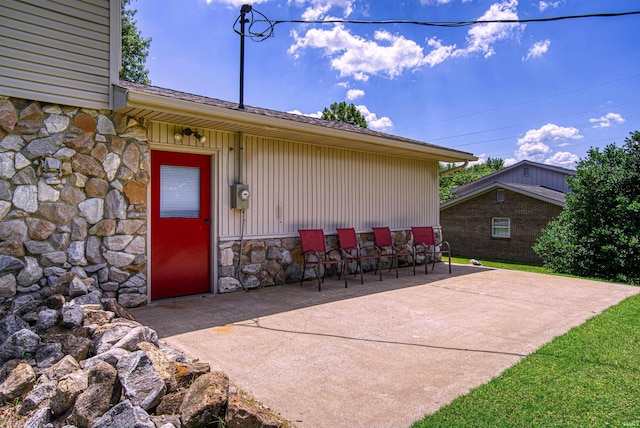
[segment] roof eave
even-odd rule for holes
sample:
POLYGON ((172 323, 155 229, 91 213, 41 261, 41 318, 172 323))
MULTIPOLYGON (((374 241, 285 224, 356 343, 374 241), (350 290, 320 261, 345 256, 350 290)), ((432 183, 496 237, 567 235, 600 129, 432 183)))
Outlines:
POLYGON ((194 117, 225 123, 236 126, 239 130, 245 127, 252 130, 257 136, 271 136, 276 131, 285 130, 294 134, 299 139, 306 135, 313 136, 312 141, 322 137, 327 139, 327 145, 361 150, 365 144, 368 151, 388 153, 391 148, 395 154, 408 156, 417 155, 422 158, 447 162, 475 161, 477 157, 470 153, 418 142, 404 140, 400 138, 396 139, 332 128, 244 111, 215 106, 143 92, 115 86, 115 110, 130 109, 149 111, 158 111, 175 115, 177 121, 181 117, 194 117))
POLYGON ((452 199, 440 205, 440 209, 445 209, 463 202, 467 200, 488 192, 497 188, 502 188, 508 190, 545 202, 558 206, 563 207, 567 204, 557 200, 535 193, 527 191, 523 189, 511 186, 508 183, 494 182, 490 184, 480 188, 461 197, 452 199))

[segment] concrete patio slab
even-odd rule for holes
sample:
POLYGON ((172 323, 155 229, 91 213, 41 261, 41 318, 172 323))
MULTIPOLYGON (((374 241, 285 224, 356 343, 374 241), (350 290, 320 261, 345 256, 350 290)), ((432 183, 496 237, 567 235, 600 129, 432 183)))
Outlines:
POLYGON ((155 329, 163 340, 191 357, 210 363, 212 370, 225 371, 232 382, 299 427, 406 427, 475 387, 488 381, 542 345, 624 299, 640 292, 640 288, 599 282, 530 273, 456 265, 451 276, 442 263, 427 275, 419 268, 415 277, 409 268, 401 270, 401 278, 386 272, 381 283, 371 274, 365 276, 365 284, 350 278, 348 289, 335 279, 329 278, 318 293, 316 283, 288 284, 232 294, 199 296, 155 303, 132 311, 139 321, 155 329))

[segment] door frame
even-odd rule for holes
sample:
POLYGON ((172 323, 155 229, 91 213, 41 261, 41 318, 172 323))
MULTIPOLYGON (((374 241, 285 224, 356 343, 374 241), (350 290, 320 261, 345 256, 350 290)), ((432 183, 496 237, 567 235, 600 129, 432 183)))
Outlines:
MULTIPOLYGON (((165 144, 149 142, 149 147, 150 151, 159 151, 200 155, 209 156, 210 160, 210 217, 213 219, 210 227, 210 282, 209 293, 214 294, 218 294, 218 266, 217 262, 218 256, 219 212, 219 192, 218 185, 220 173, 220 151, 215 149, 206 149, 194 147, 172 146, 168 146, 165 144)), ((153 255, 151 244, 151 235, 153 232, 153 225, 151 219, 152 199, 151 182, 156 177, 150 176, 150 183, 147 187, 147 234, 146 238, 147 252, 147 304, 151 304, 151 290, 153 286, 151 272, 151 259, 153 255)), ((167 299, 177 299, 193 297, 193 295, 187 296, 179 296, 167 299)), ((151 153, 149 153, 149 171, 151 171, 151 153)))

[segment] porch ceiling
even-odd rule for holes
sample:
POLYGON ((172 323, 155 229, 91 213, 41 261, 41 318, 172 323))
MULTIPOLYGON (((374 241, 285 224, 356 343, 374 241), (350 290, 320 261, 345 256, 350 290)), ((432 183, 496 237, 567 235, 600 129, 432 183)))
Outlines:
POLYGON ((478 160, 473 154, 374 131, 360 127, 287 113, 247 106, 243 109, 239 109, 237 104, 210 98, 154 87, 125 82, 114 88, 114 108, 119 112, 136 118, 185 126, 231 132, 241 132, 248 135, 299 142, 323 146, 336 147, 382 154, 448 162, 458 162, 478 160))

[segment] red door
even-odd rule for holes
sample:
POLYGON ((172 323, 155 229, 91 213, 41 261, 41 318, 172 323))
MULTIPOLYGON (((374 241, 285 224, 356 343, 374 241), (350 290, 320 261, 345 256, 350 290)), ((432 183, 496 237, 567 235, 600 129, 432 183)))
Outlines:
POLYGON ((210 232, 211 228, 210 207, 210 156, 158 151, 152 151, 151 156, 152 195, 151 214, 151 298, 155 299, 209 292, 211 288, 210 270, 210 232))

